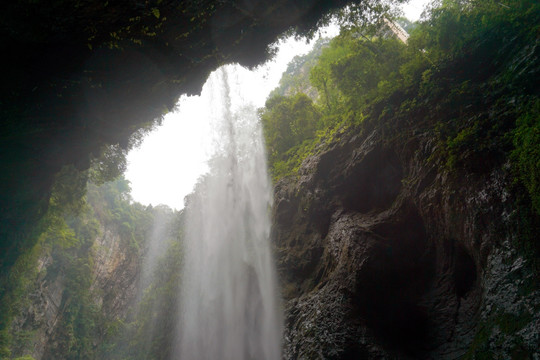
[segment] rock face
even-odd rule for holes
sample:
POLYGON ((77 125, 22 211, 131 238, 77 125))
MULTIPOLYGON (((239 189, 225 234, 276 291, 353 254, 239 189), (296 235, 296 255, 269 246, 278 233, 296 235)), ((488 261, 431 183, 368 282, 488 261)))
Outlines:
POLYGON ((515 212, 504 171, 499 169, 482 174, 448 172, 428 159, 435 149, 435 143, 428 135, 418 135, 403 143, 387 141, 377 130, 364 134, 346 134, 319 149, 318 154, 305 160, 296 179, 285 179, 276 184, 273 235, 286 303, 286 328, 284 349, 285 359, 325 359, 418 358, 453 359, 473 356, 477 353, 494 354, 499 358, 523 358, 539 356, 540 298, 535 276, 528 261, 515 249, 515 212))
MULTIPOLYGON (((15 318, 12 324, 11 332, 17 336, 16 344, 18 348, 13 350, 13 355, 31 355, 35 360, 46 359, 58 359, 60 355, 57 346, 62 335, 59 333, 66 305, 70 300, 65 287, 66 277, 63 272, 52 271, 53 260, 50 255, 43 255, 39 260, 40 265, 38 269, 41 275, 36 279, 35 289, 29 296, 29 304, 20 315, 15 318)), ((92 271, 92 281, 90 289, 94 303, 104 319, 120 319, 124 318, 129 307, 136 295, 140 266, 140 261, 139 257, 128 251, 126 244, 114 230, 102 226, 101 233, 96 239, 90 251, 94 264, 92 271)))
POLYGON ((95 302, 101 309, 102 314, 107 318, 124 318, 130 305, 137 295, 139 278, 141 267, 141 258, 128 250, 126 245, 115 231, 108 229, 103 229, 103 235, 97 238, 94 244, 95 253, 94 257, 93 280, 90 289, 94 295, 95 302))

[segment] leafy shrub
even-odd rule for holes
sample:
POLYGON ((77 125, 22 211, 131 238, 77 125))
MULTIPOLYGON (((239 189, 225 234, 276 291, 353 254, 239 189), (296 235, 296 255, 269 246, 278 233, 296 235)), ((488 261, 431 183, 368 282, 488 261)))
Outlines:
POLYGON ((517 171, 519 180, 523 182, 529 193, 534 210, 540 215, 540 101, 536 100, 522 116, 517 121, 517 126, 514 132, 513 141, 515 148, 512 154, 517 171))

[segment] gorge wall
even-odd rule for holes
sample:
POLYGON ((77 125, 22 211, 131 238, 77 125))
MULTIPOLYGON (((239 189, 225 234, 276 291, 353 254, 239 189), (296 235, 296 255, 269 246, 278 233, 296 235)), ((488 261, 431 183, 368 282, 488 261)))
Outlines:
POLYGON ((297 176, 283 179, 276 185, 273 234, 286 303, 285 359, 433 358, 442 359, 491 357, 514 358, 533 358, 539 355, 540 301, 536 274, 529 260, 518 250, 519 214, 511 194, 508 175, 502 168, 490 168, 481 174, 462 170, 451 172, 429 157, 436 151, 436 142, 427 132, 408 137, 406 141, 391 140, 375 127, 361 131, 346 131, 334 140, 319 146, 317 153, 304 161, 297 176))
MULTIPOLYGON (((76 328, 70 328, 70 319, 74 314, 70 306, 72 302, 81 300, 73 296, 73 289, 68 282, 73 281, 68 273, 72 269, 61 268, 60 260, 46 253, 39 257, 39 275, 35 280, 27 297, 29 302, 12 322, 11 331, 14 337, 12 353, 13 357, 28 355, 36 359, 51 359, 68 358, 69 341, 75 343, 78 336, 76 328)), ((115 228, 102 226, 99 234, 94 240, 88 252, 78 256, 91 258, 93 267, 82 269, 90 272, 89 293, 91 297, 90 303, 104 322, 95 325, 100 328, 96 333, 86 334, 91 342, 90 347, 95 348, 107 340, 107 328, 105 324, 125 319, 130 305, 132 305, 137 293, 141 261, 140 256, 132 251, 115 228)), ((85 281, 78 277, 75 281, 85 281)), ((86 320, 94 321, 94 317, 86 320)))
MULTIPOLYGON (((115 181, 97 186, 89 183, 87 193, 79 209, 47 214, 47 227, 27 256, 26 264, 22 266, 19 260, 16 266, 18 272, 16 291, 12 292, 8 309, 13 314, 9 326, 3 333, 2 358, 15 359, 26 356, 35 359, 108 359, 125 358, 128 350, 139 351, 144 348, 146 339, 153 341, 154 334, 148 330, 139 330, 150 322, 149 317, 164 312, 171 315, 171 307, 167 307, 163 296, 159 296, 160 307, 154 309, 152 301, 161 292, 159 277, 171 282, 174 288, 178 286, 178 263, 182 259, 170 245, 178 245, 179 213, 165 206, 146 206, 130 201, 128 180, 120 178, 115 181), (162 259, 166 253, 173 260, 162 259)), ((162 327, 167 322, 161 321, 162 327)))

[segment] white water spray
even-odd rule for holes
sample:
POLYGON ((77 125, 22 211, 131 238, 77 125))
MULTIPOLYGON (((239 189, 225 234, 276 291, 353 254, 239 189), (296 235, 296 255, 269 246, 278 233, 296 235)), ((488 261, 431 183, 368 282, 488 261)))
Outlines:
POLYGON ((268 210, 272 199, 271 188, 268 177, 261 129, 255 107, 237 104, 241 98, 238 76, 239 66, 228 66, 211 75, 208 84, 212 93, 212 106, 218 109, 214 122, 216 146, 216 153, 211 165, 211 173, 200 182, 187 204, 186 255, 181 299, 182 317, 180 321, 179 348, 176 352, 178 358, 184 360, 277 360, 281 358, 282 321, 274 267, 269 242, 270 223, 268 210))

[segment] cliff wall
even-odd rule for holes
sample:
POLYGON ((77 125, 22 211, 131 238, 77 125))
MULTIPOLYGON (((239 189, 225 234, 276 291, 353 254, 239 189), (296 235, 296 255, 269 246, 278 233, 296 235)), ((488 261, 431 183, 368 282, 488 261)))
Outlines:
POLYGON ((84 359, 99 358, 112 347, 138 296, 141 270, 144 256, 148 251, 149 242, 154 217, 160 210, 130 202, 126 180, 119 179, 98 187, 92 184, 88 184, 88 192, 78 210, 73 209, 47 214, 47 225, 32 252, 37 256, 35 262, 30 259, 18 284, 19 290, 13 294, 10 310, 14 315, 10 323, 5 350, 6 359, 29 355, 36 359, 84 359))
MULTIPOLYGON (((74 341, 73 329, 65 329, 72 311, 68 308, 71 302, 76 301, 70 293, 67 276, 64 270, 57 271, 58 260, 45 253, 39 260, 39 275, 35 282, 34 289, 28 296, 29 302, 12 323, 11 331, 14 336, 12 356, 31 355, 35 360, 58 359, 65 358, 67 352, 66 341, 74 341)), ((137 294, 137 286, 139 278, 141 258, 132 251, 114 228, 101 226, 99 234, 86 254, 80 255, 90 257, 92 265, 89 291, 91 298, 91 304, 102 320, 97 326, 97 330, 91 338, 93 348, 101 346, 107 335, 107 324, 124 319, 137 294)))
POLYGON ((276 185, 273 234, 286 303, 285 359, 425 358, 450 359, 484 356, 491 358, 533 358, 538 355, 540 292, 532 260, 519 247, 519 215, 506 166, 487 166, 481 173, 460 169, 449 171, 434 155, 438 144, 429 131, 418 131, 404 140, 383 133, 382 128, 344 131, 335 139, 319 146, 315 154, 304 160, 297 176, 283 179, 276 185))

